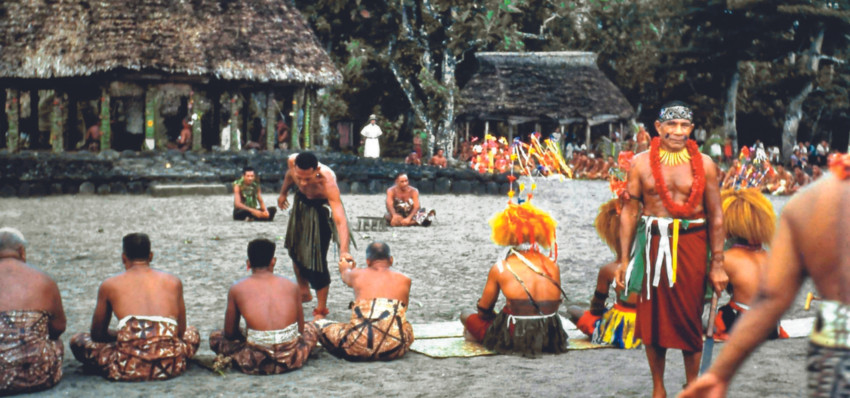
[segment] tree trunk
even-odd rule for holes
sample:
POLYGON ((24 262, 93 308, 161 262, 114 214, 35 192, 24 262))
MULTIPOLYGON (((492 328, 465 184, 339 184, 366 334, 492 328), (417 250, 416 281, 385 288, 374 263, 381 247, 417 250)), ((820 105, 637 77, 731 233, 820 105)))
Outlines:
POLYGON ((100 147, 101 151, 111 148, 111 126, 110 103, 110 97, 107 89, 103 87, 102 91, 100 115, 101 127, 101 143, 100 147))
POLYGON ((19 107, 20 93, 17 89, 6 89, 6 94, 7 98, 6 103, 6 111, 8 123, 8 129, 6 133, 7 149, 9 153, 14 153, 18 152, 19 146, 19 119, 20 111, 19 107))
POLYGON ((53 103, 50 121, 50 141, 53 153, 60 153, 64 151, 64 129, 67 119, 65 115, 65 95, 59 91, 53 92, 53 103))
MULTIPOLYGON (((782 134, 782 158, 784 163, 788 163, 793 150, 793 147, 796 142, 799 125, 803 115, 802 105, 808 96, 814 89, 814 81, 810 81, 796 96, 792 98, 787 108, 782 134)), ((825 33, 825 29, 821 28, 815 38, 814 36, 808 55, 808 70, 815 72, 818 70, 821 51, 825 33)))
POLYGON ((446 48, 446 52, 443 57, 442 68, 442 84, 446 87, 448 92, 446 100, 446 105, 443 112, 443 116, 442 125, 439 132, 440 138, 437 145, 445 149, 445 156, 450 159, 453 158, 455 138, 456 134, 454 122, 456 87, 455 80, 455 76, 457 61, 453 55, 446 48))
POLYGON ((724 110, 724 135, 732 140, 733 154, 737 154, 738 152, 737 132, 736 121, 737 97, 740 81, 739 62, 735 65, 735 70, 730 79, 727 89, 726 102, 724 110))
MULTIPOLYGON (((149 86, 145 94, 145 141, 144 150, 154 150, 156 146, 156 119, 155 114, 157 113, 158 105, 158 91, 155 86, 149 86)), ((84 133, 88 126, 84 126, 84 133)))

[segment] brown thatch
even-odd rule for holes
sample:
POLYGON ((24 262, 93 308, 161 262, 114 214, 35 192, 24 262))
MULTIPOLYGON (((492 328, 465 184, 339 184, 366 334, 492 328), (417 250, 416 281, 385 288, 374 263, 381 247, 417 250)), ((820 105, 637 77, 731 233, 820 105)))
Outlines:
POLYGON ((479 70, 460 92, 459 107, 459 118, 475 118, 483 120, 507 120, 511 118, 521 120, 552 119, 567 123, 582 120, 596 124, 607 121, 627 119, 634 117, 633 108, 619 90, 596 66, 596 54, 587 52, 539 52, 535 53, 477 53, 476 57, 480 64, 479 70))
POLYGON ((152 0, 44 1, 34 0, 5 0, 0 3, 0 78, 42 79, 87 76, 105 72, 151 72, 234 80, 291 84, 331 85, 341 83, 341 75, 322 48, 301 14, 284 0, 234 0, 228 1, 200 0, 186 1, 152 0))

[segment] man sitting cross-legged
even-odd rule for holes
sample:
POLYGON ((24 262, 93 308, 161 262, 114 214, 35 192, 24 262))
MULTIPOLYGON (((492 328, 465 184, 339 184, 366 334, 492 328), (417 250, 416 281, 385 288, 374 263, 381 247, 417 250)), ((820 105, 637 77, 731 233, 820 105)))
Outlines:
POLYGON ((567 352, 567 337, 557 312, 561 301, 560 274, 558 265, 545 255, 539 252, 539 247, 548 248, 555 244, 555 222, 548 214, 526 202, 520 205, 510 203, 507 209, 499 213, 490 221, 494 243, 507 247, 497 263, 491 267, 482 295, 477 304, 478 312, 474 314, 460 314, 467 339, 480 342, 489 349, 504 353, 516 353, 533 357, 542 352, 558 353, 567 352), (506 305, 498 315, 494 311, 500 290, 506 298, 506 305))
POLYGON ((331 354, 350 360, 390 360, 399 358, 407 352, 414 339, 412 326, 406 321, 406 311, 408 306, 411 281, 409 277, 390 269, 393 262, 388 244, 381 242, 373 242, 366 248, 367 267, 358 269, 355 262, 340 260, 339 267, 342 281, 354 289, 355 301, 351 303, 352 315, 349 323, 331 323, 322 328, 320 336, 321 343, 331 354))
POLYGON ((47 275, 26 264, 26 242, 20 231, 12 228, 1 228, 0 233, 0 395, 47 389, 58 383, 62 376, 62 362, 64 347, 59 337, 65 331, 66 321, 59 290, 56 283, 47 275))
POLYGON ((182 374, 186 369, 188 360, 197 350, 200 340, 197 328, 186 326, 182 281, 176 276, 150 268, 152 257, 150 240, 146 234, 134 233, 124 237, 122 259, 125 271, 104 281, 99 288, 97 302, 92 320, 91 333, 78 333, 71 338, 70 346, 75 357, 87 367, 98 371, 109 379, 123 381, 140 381, 168 379, 182 374), (119 320, 117 330, 110 330, 108 326, 113 312, 119 320))
POLYGON ((224 329, 215 331, 210 336, 210 348, 218 354, 231 357, 234 363, 243 373, 260 375, 279 374, 302 367, 316 343, 318 331, 314 324, 304 322, 300 291, 297 285, 286 278, 274 274, 276 243, 266 239, 255 239, 249 243, 247 265, 252 275, 233 284, 228 293, 224 329), (247 326, 244 333, 239 329, 240 317, 244 318, 247 326))

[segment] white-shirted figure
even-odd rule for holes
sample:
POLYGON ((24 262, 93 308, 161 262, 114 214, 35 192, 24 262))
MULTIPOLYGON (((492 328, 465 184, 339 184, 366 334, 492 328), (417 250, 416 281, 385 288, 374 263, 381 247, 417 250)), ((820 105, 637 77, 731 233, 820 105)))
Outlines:
POLYGON ((369 158, 380 158, 380 146, 378 138, 383 134, 380 128, 376 123, 376 115, 372 114, 369 118, 369 123, 361 130, 360 134, 365 140, 364 151, 363 156, 369 158))

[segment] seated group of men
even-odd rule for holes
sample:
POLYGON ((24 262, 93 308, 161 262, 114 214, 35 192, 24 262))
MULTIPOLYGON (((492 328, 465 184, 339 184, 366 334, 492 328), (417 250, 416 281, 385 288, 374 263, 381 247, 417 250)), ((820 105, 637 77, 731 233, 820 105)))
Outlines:
POLYGON ((570 161, 570 166, 572 169, 573 178, 582 179, 608 179, 610 168, 618 166, 613 156, 609 155, 606 159, 602 154, 588 154, 584 152, 577 152, 570 161))
MULTIPOLYGON (((286 278, 274 274, 275 244, 266 238, 249 242, 247 266, 251 275, 234 283, 229 290, 223 330, 213 331, 209 338, 211 349, 243 372, 249 374, 277 374, 301 368, 319 340, 334 355, 351 360, 390 360, 404 356, 413 341, 413 331, 406 318, 411 279, 390 269, 393 261, 388 244, 373 242, 367 249, 367 267, 358 269, 353 261, 339 262, 342 281, 354 288, 355 298, 350 322, 304 323, 299 286, 286 278), (245 320, 246 328, 240 331, 240 318, 245 320)), ((182 283, 177 276, 151 268, 152 255, 149 237, 139 232, 124 236, 122 259, 125 271, 105 280, 100 286, 90 332, 72 335, 70 346, 75 357, 87 369, 115 381, 142 381, 168 379, 183 374, 201 342, 197 328, 187 326, 182 283), (113 312, 118 320, 117 330, 108 328, 113 312)), ((55 385, 62 377, 63 344, 59 338, 67 324, 58 287, 51 277, 26 264, 26 240, 17 229, 3 227, 0 231, 0 389, 0 395, 46 389, 55 385)))

